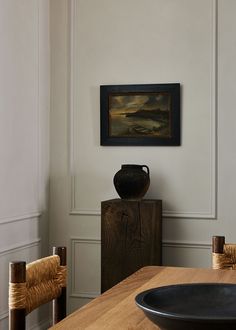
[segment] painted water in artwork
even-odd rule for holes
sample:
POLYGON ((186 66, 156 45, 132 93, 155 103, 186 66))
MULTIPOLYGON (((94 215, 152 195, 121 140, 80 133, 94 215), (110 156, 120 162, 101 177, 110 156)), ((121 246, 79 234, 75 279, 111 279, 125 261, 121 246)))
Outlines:
POLYGON ((133 93, 121 95, 111 94, 109 97, 109 135, 115 137, 137 137, 142 136, 171 138, 171 122, 170 118, 171 106, 171 97, 170 93, 164 92, 159 92, 157 93, 139 93, 137 94, 133 93))

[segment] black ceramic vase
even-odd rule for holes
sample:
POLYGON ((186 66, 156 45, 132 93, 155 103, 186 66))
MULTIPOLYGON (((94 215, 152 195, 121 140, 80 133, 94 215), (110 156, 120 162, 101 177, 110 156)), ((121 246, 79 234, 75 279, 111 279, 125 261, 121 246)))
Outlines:
POLYGON ((149 168, 145 165, 140 165, 126 164, 121 166, 121 168, 115 175, 113 181, 116 190, 119 196, 123 199, 140 199, 144 196, 148 189, 150 184, 149 168), (144 167, 146 170, 145 172, 144 167))

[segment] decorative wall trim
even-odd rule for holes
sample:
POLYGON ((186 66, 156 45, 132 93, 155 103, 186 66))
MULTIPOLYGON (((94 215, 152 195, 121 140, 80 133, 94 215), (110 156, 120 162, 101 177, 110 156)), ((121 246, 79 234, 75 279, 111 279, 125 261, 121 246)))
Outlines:
POLYGON ((79 215, 94 216, 101 216, 101 211, 99 210, 79 210, 73 209, 75 210, 71 210, 69 214, 72 215, 79 215))
POLYGON ((19 215, 8 217, 4 217, 0 218, 0 225, 4 224, 9 223, 31 219, 39 218, 42 214, 41 212, 36 212, 38 211, 26 214, 20 215, 19 215))
POLYGON ((71 242, 71 271, 70 290, 70 297, 79 298, 91 298, 89 299, 95 298, 100 295, 100 292, 82 292, 84 291, 79 292, 75 292, 75 266, 76 262, 75 257, 75 248, 76 244, 95 244, 99 245, 101 244, 101 240, 100 239, 88 238, 84 238, 72 237, 70 238, 71 242))
MULTIPOLYGON (((210 124, 210 193, 209 197, 210 207, 209 211, 194 212, 188 211, 178 212, 166 210, 163 210, 163 214, 164 218, 181 218, 204 219, 216 219, 217 215, 217 124, 216 126, 217 118, 217 97, 218 99, 217 90, 218 86, 217 75, 217 64, 218 26, 218 0, 212 0, 212 38, 211 57, 212 61, 211 70, 211 82, 210 90, 211 88, 210 103, 211 103, 210 112, 211 119, 210 124)), ((76 35, 76 14, 77 0, 70 0, 69 5, 69 16, 70 50, 70 61, 69 65, 70 69, 69 88, 70 101, 69 108, 70 118, 69 120, 70 124, 69 159, 70 181, 70 215, 99 216, 101 211, 97 210, 85 210, 81 209, 76 206, 75 189, 74 151, 74 141, 75 123, 74 119, 75 109, 75 98, 77 87, 74 72, 77 72, 77 66, 75 52, 77 40, 76 35)))
MULTIPOLYGON (((40 152, 40 120, 39 122, 40 114, 39 90, 40 82, 39 84, 40 74, 40 64, 39 57, 40 59, 39 50, 39 45, 40 41, 39 36, 40 28, 39 24, 40 10, 40 1, 38 0, 35 3, 35 15, 36 19, 35 26, 36 26, 35 31, 34 46, 36 51, 35 52, 35 81, 37 82, 35 102, 35 108, 37 119, 37 142, 36 140, 37 147, 36 160, 37 186, 36 192, 37 204, 40 205, 39 200, 40 175, 41 172, 40 159, 42 159, 39 154, 40 152)), ((31 218, 36 218, 40 217, 42 213, 38 211, 26 211, 25 214, 17 215, 2 217, 0 219, 0 225, 13 222, 20 221, 31 218)))
POLYGON ((79 243, 83 243, 81 244, 85 243, 86 245, 86 243, 95 244, 100 244, 101 242, 101 240, 97 238, 91 238, 85 237, 87 238, 82 237, 84 238, 80 237, 71 237, 70 239, 73 247, 75 245, 73 244, 79 243))
POLYGON ((74 138, 75 126, 74 128, 75 122, 74 118, 75 108, 75 102, 76 104, 75 98, 77 87, 75 76, 74 74, 77 70, 77 65, 75 53, 76 43, 76 30, 75 26, 76 24, 77 0, 69 0, 68 21, 70 25, 69 28, 69 47, 70 55, 69 53, 70 62, 68 66, 69 68, 69 131, 70 135, 69 140, 69 156, 70 190, 70 210, 76 210, 75 199, 75 176, 74 163, 75 165, 74 156, 74 138))
POLYGON ((40 205, 40 189, 41 185, 40 176, 42 172, 41 170, 42 166, 41 148, 40 147, 41 143, 40 142, 41 135, 40 110, 40 57, 40 1, 38 0, 36 4, 37 18, 37 27, 35 35, 35 50, 36 48, 35 55, 36 56, 35 63, 35 75, 37 83, 37 91, 36 96, 35 105, 37 120, 37 139, 36 143, 37 143, 36 165, 37 185, 36 194, 37 194, 36 198, 38 206, 40 205))
MULTIPOLYGON (((32 247, 37 247, 40 245, 41 239, 37 239, 29 242, 24 242, 20 244, 16 244, 11 246, 6 249, 0 251, 0 258, 3 256, 27 249, 34 248, 32 247)), ((0 321, 8 317, 8 310, 1 312, 0 315, 0 321)), ((42 327, 40 327, 36 329, 45 329, 42 327)))
POLYGON ((168 248, 179 248, 196 249, 202 249, 211 250, 212 244, 207 242, 197 242, 179 241, 173 241, 165 240, 167 241, 163 241, 162 246, 163 248, 167 247, 168 248))
MULTIPOLYGON (((209 214, 197 212, 191 213, 190 212, 186 213, 183 212, 183 213, 167 211, 164 210, 163 213, 163 218, 186 218, 191 219, 189 218, 198 219, 202 218, 204 219, 208 218, 211 219, 215 219, 215 215, 214 217, 213 214, 209 214)), ((99 210, 71 210, 69 214, 71 215, 86 216, 101 216, 101 211, 99 210)))
POLYGON ((72 293, 68 296, 72 298, 87 299, 93 299, 97 297, 102 293, 98 292, 100 293, 94 293, 80 292, 79 294, 75 293, 72 293))
MULTIPOLYGON (((212 245, 212 243, 208 242, 187 241, 167 240, 163 240, 162 242, 162 246, 165 247, 173 247, 184 248, 211 249, 212 245)), ((101 239, 88 238, 84 238, 72 237, 71 240, 72 244, 72 249, 71 251, 74 257, 73 251, 74 245, 75 242, 84 243, 88 243, 101 244, 101 239)))
MULTIPOLYGON (((74 279, 75 271, 74 266, 76 262, 75 257, 75 245, 76 243, 83 244, 91 243, 100 245, 102 240, 98 239, 90 238, 85 238, 71 237, 71 271, 72 269, 71 275, 70 290, 71 292, 69 296, 72 298, 85 299, 93 299, 100 295, 100 292, 80 292, 75 293, 75 277, 74 279)), ((196 249, 211 250, 212 245, 208 242, 202 242, 184 241, 164 240, 162 244, 163 249, 164 248, 171 248, 196 249)))
POLYGON ((39 238, 37 239, 32 241, 26 242, 20 243, 22 244, 17 244, 10 246, 5 249, 0 250, 0 257, 4 255, 13 253, 19 251, 31 248, 40 245, 41 239, 39 238))
MULTIPOLYGON (((34 39, 35 55, 35 65, 34 69, 36 87, 35 100, 34 99, 35 109, 36 113, 35 113, 37 125, 36 126, 37 131, 35 144, 36 148, 35 156, 36 164, 35 168, 36 170, 36 181, 37 186, 35 192, 36 199, 37 203, 37 208, 40 204, 40 194, 41 180, 42 168, 41 145, 41 133, 40 108, 40 40, 39 36, 40 30, 40 1, 38 0, 34 2, 35 24, 35 35, 34 39)), ((8 247, 0 250, 0 258, 6 255, 15 253, 24 250, 29 249, 40 246, 41 240, 42 239, 38 238, 33 240, 23 242, 19 244, 15 244, 8 247)), ((17 215, 5 216, 0 218, 0 225, 3 225, 26 220, 30 219, 34 220, 40 218, 42 212, 32 210, 34 211, 27 210, 25 213, 17 215)), ((48 328, 50 324, 48 319, 43 321, 29 328, 32 330, 42 330, 48 328)), ((8 318, 8 309, 0 313, 0 322, 8 318)), ((1 322, 0 327, 1 329, 1 322)))
POLYGON ((0 321, 4 320, 4 319, 8 318, 8 311, 5 311, 1 313, 0 316, 0 321))

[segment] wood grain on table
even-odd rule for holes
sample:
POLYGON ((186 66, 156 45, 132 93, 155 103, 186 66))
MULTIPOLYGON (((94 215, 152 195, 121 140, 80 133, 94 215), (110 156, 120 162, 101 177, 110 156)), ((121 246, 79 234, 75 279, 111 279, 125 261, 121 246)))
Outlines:
POLYGON ((135 296, 142 291, 155 287, 173 284, 186 283, 212 282, 231 283, 236 283, 236 270, 218 270, 195 268, 167 267, 161 266, 148 266, 141 269, 86 305, 76 311, 50 329, 53 330, 72 330, 76 329, 97 330, 103 329, 114 330, 156 330, 160 328, 153 324, 135 304, 135 296))

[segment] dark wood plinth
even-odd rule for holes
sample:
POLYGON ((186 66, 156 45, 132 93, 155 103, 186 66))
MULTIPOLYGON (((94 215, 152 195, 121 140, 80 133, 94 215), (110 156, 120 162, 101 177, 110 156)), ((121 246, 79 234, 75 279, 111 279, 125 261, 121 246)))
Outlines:
POLYGON ((161 247, 162 235, 162 200, 131 200, 113 199, 101 202, 101 291, 104 292, 142 267, 149 265, 161 265, 161 261, 162 251, 161 247))

